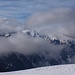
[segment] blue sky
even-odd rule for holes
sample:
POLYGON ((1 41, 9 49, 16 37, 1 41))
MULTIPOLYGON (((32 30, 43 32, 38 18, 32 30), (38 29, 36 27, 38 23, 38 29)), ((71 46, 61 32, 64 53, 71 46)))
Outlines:
POLYGON ((74 6, 75 8, 75 0, 0 0, 0 18, 10 18, 17 19, 17 20, 22 22, 23 21, 24 21, 30 16, 34 13, 36 12, 50 10, 48 9, 56 8, 65 7, 74 8, 75 10, 74 6))

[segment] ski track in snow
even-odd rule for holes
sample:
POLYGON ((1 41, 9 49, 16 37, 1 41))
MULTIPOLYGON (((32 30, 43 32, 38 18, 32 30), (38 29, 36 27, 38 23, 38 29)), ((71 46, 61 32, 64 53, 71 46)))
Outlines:
POLYGON ((0 75, 75 75, 75 64, 70 64, 72 65, 65 65, 53 66, 49 67, 51 66, 47 67, 44 67, 38 68, 27 70, 16 71, 12 72, 0 73, 0 75))

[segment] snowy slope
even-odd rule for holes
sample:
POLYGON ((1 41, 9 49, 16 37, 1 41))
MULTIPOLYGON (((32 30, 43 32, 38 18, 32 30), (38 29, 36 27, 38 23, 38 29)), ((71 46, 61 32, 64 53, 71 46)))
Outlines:
POLYGON ((57 66, 45 67, 33 69, 20 71, 13 72, 1 73, 0 74, 1 75, 75 75, 75 64, 71 64, 73 65, 61 65, 57 66))

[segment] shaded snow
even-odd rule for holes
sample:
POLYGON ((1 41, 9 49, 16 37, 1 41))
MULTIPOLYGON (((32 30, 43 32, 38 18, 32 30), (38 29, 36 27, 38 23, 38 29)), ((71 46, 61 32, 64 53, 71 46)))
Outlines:
POLYGON ((0 75, 75 75, 75 64, 71 65, 61 65, 57 66, 45 67, 33 69, 27 70, 18 71, 14 72, 0 73, 0 75))

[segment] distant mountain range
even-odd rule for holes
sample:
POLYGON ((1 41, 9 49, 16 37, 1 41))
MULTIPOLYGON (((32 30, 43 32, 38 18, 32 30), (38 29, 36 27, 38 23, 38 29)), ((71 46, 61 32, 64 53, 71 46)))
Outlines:
MULTIPOLYGON (((1 55, 0 58, 0 72, 14 71, 19 70, 27 69, 40 67, 47 66, 55 65, 66 64, 70 64, 73 62, 71 60, 72 58, 75 54, 75 42, 70 40, 66 40, 60 41, 59 39, 55 39, 51 38, 48 36, 42 35, 34 31, 29 30, 25 30, 21 32, 28 36, 35 38, 37 38, 35 37, 41 38, 45 40, 47 40, 51 43, 55 45, 64 45, 62 44, 67 45, 61 52, 59 57, 56 59, 49 57, 47 57, 48 53, 47 51, 42 51, 40 54, 39 52, 34 54, 26 55, 16 52, 12 52, 6 55, 1 55)), ((0 37, 7 38, 13 36, 14 34, 17 35, 15 34, 19 32, 16 32, 2 33, 0 31, 0 37)))

